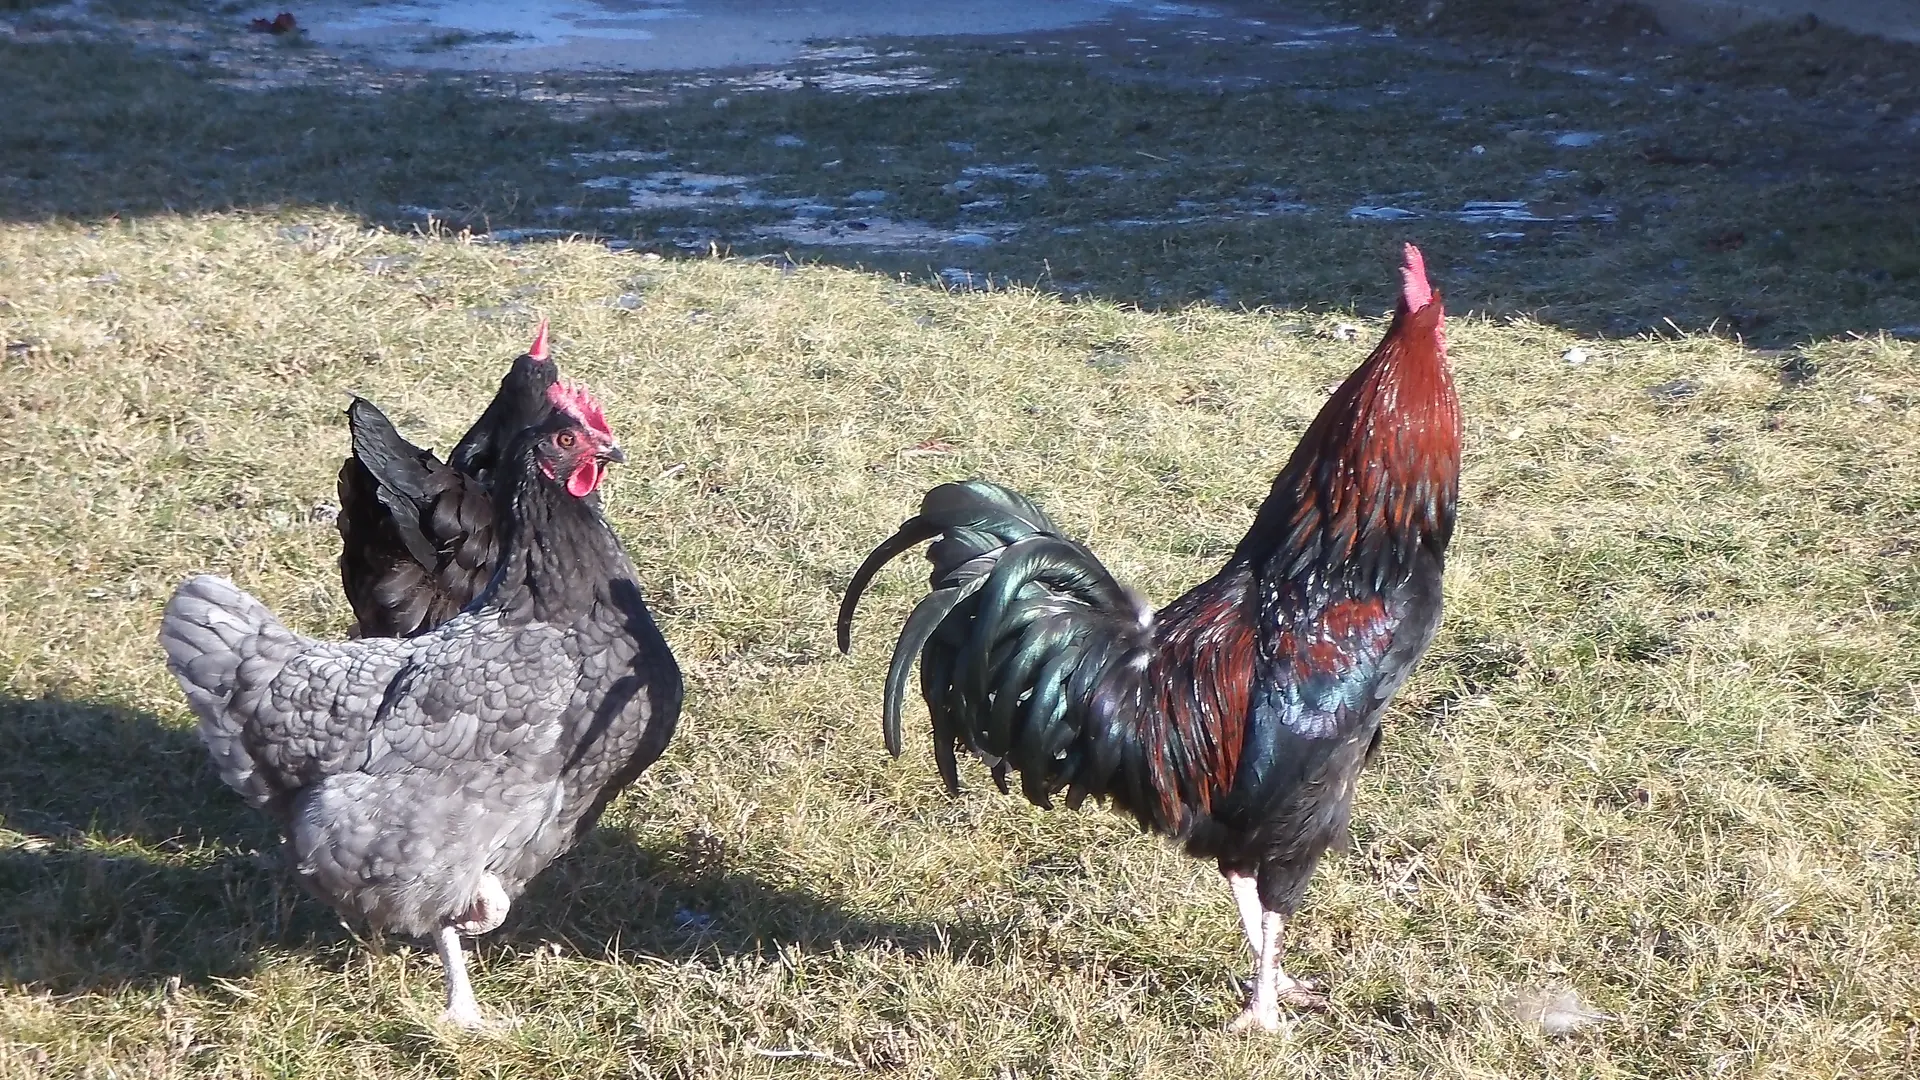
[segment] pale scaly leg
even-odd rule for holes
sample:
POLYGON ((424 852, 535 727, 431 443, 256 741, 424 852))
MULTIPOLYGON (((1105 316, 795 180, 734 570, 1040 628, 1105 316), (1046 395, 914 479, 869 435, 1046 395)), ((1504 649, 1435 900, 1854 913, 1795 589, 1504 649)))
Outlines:
POLYGON ((470 937, 485 934, 495 929, 503 923, 510 909, 510 904, 502 884, 494 875, 486 874, 481 877, 476 893, 467 910, 454 917, 450 922, 460 933, 470 937))
POLYGON ((1287 976, 1280 962, 1286 919, 1279 912, 1262 911, 1260 933, 1261 941, 1253 990, 1246 1008, 1229 1027, 1232 1031, 1244 1031, 1255 1028, 1268 1032, 1277 1031, 1280 1026, 1278 1007, 1282 1002, 1296 1008, 1318 1008, 1327 1005, 1327 999, 1307 982, 1287 976))
POLYGON ((1238 1032, 1256 1029, 1269 1032, 1277 1031, 1280 1026, 1277 1002, 1278 998, 1279 953, 1284 935, 1285 918, 1278 913, 1262 911, 1260 922, 1260 945, 1258 949, 1253 989, 1245 1009, 1230 1025, 1229 1030, 1238 1032))
POLYGON ((1261 950, 1259 934, 1263 909, 1258 897, 1256 877, 1223 870, 1223 875, 1229 885, 1236 903, 1246 939, 1256 963, 1256 976, 1261 950))
POLYGON ((453 925, 445 925, 438 930, 436 940, 440 959, 443 966, 447 992, 447 1008, 441 1019, 444 1023, 467 1030, 479 1030, 487 1026, 476 1002, 468 976, 466 959, 460 943, 460 933, 453 925))

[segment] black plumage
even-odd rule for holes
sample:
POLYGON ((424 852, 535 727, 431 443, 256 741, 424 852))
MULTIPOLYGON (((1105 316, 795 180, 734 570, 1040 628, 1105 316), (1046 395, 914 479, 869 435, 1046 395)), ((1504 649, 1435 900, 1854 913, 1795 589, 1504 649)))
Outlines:
POLYGON ((513 362, 491 402, 442 463, 435 455, 408 442, 374 404, 356 396, 347 410, 353 451, 343 463, 338 482, 340 512, 336 522, 343 541, 339 567, 344 591, 357 619, 353 637, 408 637, 431 630, 465 607, 485 586, 500 552, 491 496, 495 473, 511 441, 524 429, 544 421, 551 411, 546 392, 558 380, 543 322, 532 347, 513 362))

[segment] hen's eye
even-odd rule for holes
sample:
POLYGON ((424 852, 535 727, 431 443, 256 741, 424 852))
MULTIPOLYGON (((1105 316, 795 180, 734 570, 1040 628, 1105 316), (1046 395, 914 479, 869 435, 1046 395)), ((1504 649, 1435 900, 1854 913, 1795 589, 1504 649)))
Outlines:
POLYGON ((562 449, 569 449, 573 448, 576 442, 576 438, 574 434, 570 432, 563 432, 558 435, 556 442, 562 449))

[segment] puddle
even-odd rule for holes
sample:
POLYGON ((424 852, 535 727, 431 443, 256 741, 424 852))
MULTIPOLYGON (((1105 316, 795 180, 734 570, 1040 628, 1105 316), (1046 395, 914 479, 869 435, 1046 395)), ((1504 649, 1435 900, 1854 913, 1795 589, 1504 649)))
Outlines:
POLYGON ((741 89, 789 91, 813 89, 839 93, 897 93, 911 90, 948 89, 958 84, 953 80, 937 80, 935 69, 925 66, 914 66, 878 72, 850 71, 839 69, 801 73, 786 71, 761 72, 736 80, 735 85, 741 89))
POLYGON ((603 176, 582 181, 582 186, 594 190, 625 190, 628 195, 628 206, 603 208, 603 212, 613 214, 664 210, 709 209, 720 207, 789 206, 800 204, 806 200, 773 200, 748 186, 757 178, 751 177, 661 170, 641 177, 603 176))
MULTIPOLYGON (((331 0, 299 12, 300 24, 317 44, 365 51, 371 58, 393 66, 517 72, 560 70, 670 71, 782 65, 807 58, 810 42, 887 37, 994 35, 1058 29, 1096 23, 1128 11, 1154 19, 1210 15, 1207 8, 1142 0, 1051 0, 1043 5, 1017 0, 953 0, 941 5, 903 5, 887 0, 837 0, 835 4, 771 5, 758 0, 423 0, 370 4, 331 0)), ((844 75, 836 89, 859 91, 896 88, 884 75, 844 75)), ((829 62, 871 58, 870 49, 812 49, 815 58, 829 62)))
POLYGON ((931 250, 943 247, 978 248, 989 246, 1017 229, 1010 225, 990 225, 967 229, 943 229, 921 222, 897 220, 876 216, 847 220, 814 220, 798 217, 786 223, 758 228, 754 232, 757 237, 808 246, 839 247, 858 247, 879 250, 931 250))
POLYGON ((1347 210, 1347 217, 1354 220, 1404 220, 1421 216, 1418 212, 1398 207, 1390 206, 1357 205, 1347 210))

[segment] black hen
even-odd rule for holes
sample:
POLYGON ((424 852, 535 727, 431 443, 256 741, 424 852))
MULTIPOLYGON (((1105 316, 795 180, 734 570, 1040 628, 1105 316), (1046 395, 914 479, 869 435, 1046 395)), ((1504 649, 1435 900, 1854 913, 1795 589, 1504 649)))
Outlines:
POLYGON ((546 391, 558 380, 544 320, 529 351, 515 360, 486 409, 455 446, 446 462, 405 440, 374 404, 356 396, 348 410, 353 452, 341 466, 338 483, 342 548, 339 565, 344 591, 356 616, 355 637, 410 637, 433 629, 461 610, 484 588, 499 554, 491 494, 493 476, 512 440, 524 429, 544 421, 551 413, 546 391))
POLYGON ((1420 252, 1407 245, 1400 305, 1383 342, 1328 400, 1279 475, 1248 533, 1222 571, 1156 614, 1024 496, 984 481, 942 485, 857 571, 839 612, 839 644, 847 651, 852 616, 862 591, 881 565, 928 538, 932 592, 914 608, 897 642, 883 695, 886 743, 898 755, 907 678, 917 656, 940 770, 950 790, 958 791, 957 749, 985 757, 1003 791, 1009 770, 1018 772, 1025 797, 1044 808, 1061 791, 1072 806, 1089 796, 1109 800, 1152 831, 1180 840, 1191 855, 1215 860, 1232 888, 1256 962, 1253 994, 1235 1027, 1275 1028, 1280 1000, 1304 1006, 1324 999, 1280 968, 1281 937, 1324 850, 1344 837, 1359 772, 1378 750, 1382 713, 1438 630, 1444 552, 1454 527, 1462 424, 1446 356, 1443 305, 1428 285, 1420 252))

